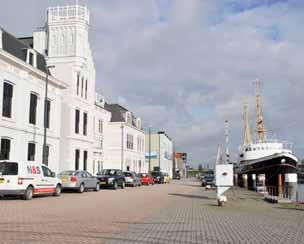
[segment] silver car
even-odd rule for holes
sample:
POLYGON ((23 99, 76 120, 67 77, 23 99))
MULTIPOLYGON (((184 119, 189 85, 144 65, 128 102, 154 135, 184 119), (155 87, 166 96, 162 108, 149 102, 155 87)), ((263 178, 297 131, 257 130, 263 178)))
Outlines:
POLYGON ((75 190, 82 194, 86 189, 91 189, 97 192, 101 189, 100 188, 99 180, 88 172, 87 171, 75 170, 66 170, 68 171, 63 171, 57 175, 62 180, 62 189, 65 190, 75 190))
POLYGON ((136 173, 131 171, 126 171, 128 172, 123 172, 125 177, 125 185, 127 186, 131 186, 135 187, 137 186, 141 186, 141 182, 140 178, 136 173))

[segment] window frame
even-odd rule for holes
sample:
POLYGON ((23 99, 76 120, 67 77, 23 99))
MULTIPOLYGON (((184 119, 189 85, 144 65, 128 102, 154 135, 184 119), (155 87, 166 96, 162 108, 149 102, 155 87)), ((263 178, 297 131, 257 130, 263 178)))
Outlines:
POLYGON ((87 136, 88 132, 87 134, 88 130, 87 132, 88 126, 87 127, 88 123, 88 113, 87 112, 83 112, 83 135, 86 136, 87 136))
POLYGON ((12 118, 13 110, 13 104, 14 88, 14 84, 6 80, 4 80, 3 85, 3 90, 2 95, 3 93, 2 102, 2 117, 9 118, 11 119, 12 118), (5 92, 5 86, 7 86, 11 88, 11 91, 9 96, 5 96, 9 92, 5 92), (10 108, 7 108, 8 107, 10 108))
POLYGON ((27 155, 28 153, 27 157, 28 161, 35 161, 36 153, 36 143, 34 142, 28 142, 28 146, 27 155), (33 148, 30 148, 30 146, 33 146, 33 148), (30 152, 30 149, 32 149, 32 152, 30 152), (30 157, 33 156, 33 158, 30 157))
POLYGON ((79 134, 80 128, 80 109, 76 108, 75 111, 75 126, 74 130, 75 134, 79 134))
POLYGON ((42 165, 41 168, 42 166, 42 172, 44 177, 53 177, 53 173, 52 175, 53 172, 46 166, 42 165), (49 173, 46 173, 47 172, 49 173))
POLYGON ((11 139, 6 137, 1 137, 0 144, 0 160, 8 160, 10 159, 11 145, 11 139), (4 155, 5 155, 3 151, 3 143, 4 139, 7 143, 8 141, 9 148, 8 146, 8 150, 5 150, 5 154, 6 152, 8 156, 6 157, 1 156, 4 155))
POLYGON ((83 170, 85 170, 86 172, 87 168, 88 156, 88 152, 89 151, 85 150, 83 152, 83 170))
POLYGON ((29 124, 34 125, 38 124, 37 123, 37 115, 38 101, 39 97, 37 93, 33 92, 31 92, 30 95, 29 112, 29 124), (33 100, 32 102, 32 98, 35 98, 36 100, 37 101, 33 100), (33 105, 34 107, 31 106, 33 105))

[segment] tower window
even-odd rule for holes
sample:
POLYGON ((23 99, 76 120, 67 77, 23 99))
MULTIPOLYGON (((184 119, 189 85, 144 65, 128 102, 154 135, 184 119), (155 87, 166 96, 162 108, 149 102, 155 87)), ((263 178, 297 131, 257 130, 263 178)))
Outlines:
POLYGON ((86 80, 85 85, 85 99, 87 99, 87 92, 88 84, 88 80, 86 80))
POLYGON ((81 87, 81 97, 83 97, 84 81, 84 79, 82 76, 81 87))
POLYGON ((77 73, 77 97, 79 95, 79 91, 80 81, 80 75, 81 74, 77 73))
POLYGON ((79 129, 80 115, 80 110, 76 109, 75 112, 75 133, 78 134, 79 134, 79 129))
POLYGON ((87 135, 87 116, 88 118, 87 113, 84 112, 83 115, 83 135, 87 135))

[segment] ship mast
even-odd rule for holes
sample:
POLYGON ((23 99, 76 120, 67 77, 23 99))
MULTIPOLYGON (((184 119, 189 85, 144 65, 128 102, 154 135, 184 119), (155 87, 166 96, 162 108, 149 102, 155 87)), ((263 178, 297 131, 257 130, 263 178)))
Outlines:
POLYGON ((244 123, 244 140, 243 144, 246 145, 251 144, 251 136, 249 124, 248 111, 248 105, 246 102, 244 105, 244 113, 243 117, 244 123))
POLYGON ((227 119, 225 122, 225 134, 226 150, 226 164, 229 164, 230 162, 229 144, 229 123, 227 119))
POLYGON ((259 91, 260 85, 260 84, 259 80, 256 80, 256 103, 257 121, 257 125, 258 141, 259 143, 263 143, 264 139, 264 132, 265 132, 263 124, 263 120, 261 108, 261 100, 259 91))

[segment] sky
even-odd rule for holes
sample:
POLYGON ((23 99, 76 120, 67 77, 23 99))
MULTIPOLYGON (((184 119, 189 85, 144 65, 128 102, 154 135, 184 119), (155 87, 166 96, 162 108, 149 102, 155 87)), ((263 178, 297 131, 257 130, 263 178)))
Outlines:
MULTIPOLYGON (((224 143, 224 121, 229 120, 230 148, 232 160, 237 160, 238 150, 243 138, 243 125, 242 116, 244 103, 249 102, 251 132, 255 134, 255 117, 254 80, 259 79, 261 83, 262 111, 268 138, 276 138, 294 143, 294 152, 300 159, 304 158, 303 116, 304 92, 303 72, 304 34, 302 26, 304 22, 304 0, 79 0, 78 3, 87 5, 91 13, 90 42, 97 72, 97 90, 104 95, 108 102, 121 104, 142 118, 145 129, 151 126, 152 131, 164 130, 174 141, 176 151, 188 152, 188 162, 195 167, 199 164, 212 166, 215 162, 218 146, 224 143)), ((36 28, 44 25, 47 7, 75 3, 71 0, 1 0, 0 15, 0 26, 16 36, 30 36, 36 28)))

